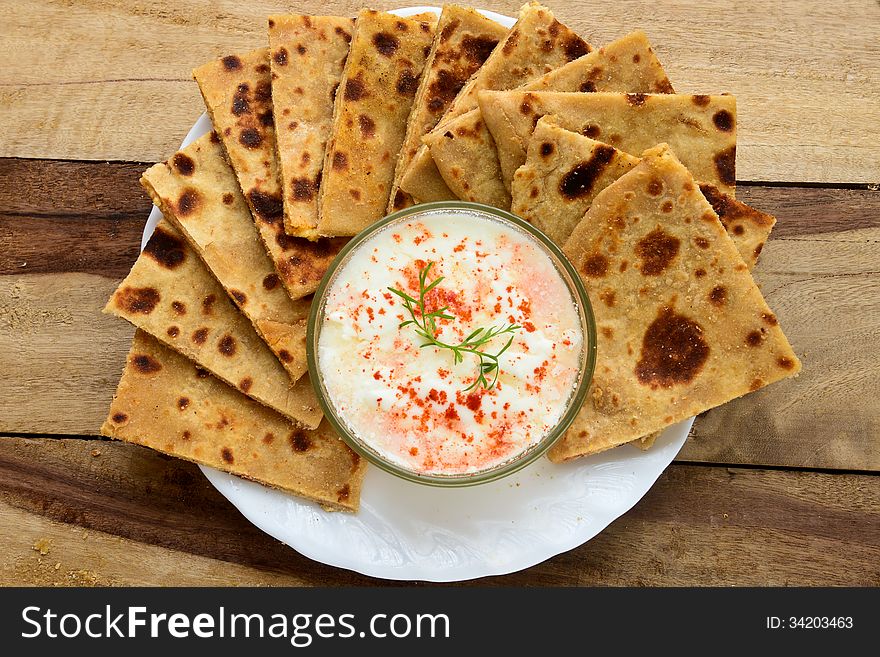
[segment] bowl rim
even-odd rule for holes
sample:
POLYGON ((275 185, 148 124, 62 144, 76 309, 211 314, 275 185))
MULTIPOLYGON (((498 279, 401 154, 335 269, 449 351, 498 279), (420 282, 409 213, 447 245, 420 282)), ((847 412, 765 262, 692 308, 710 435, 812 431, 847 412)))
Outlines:
POLYGON ((595 318, 587 291, 577 271, 559 247, 545 234, 532 224, 509 212, 495 207, 468 201, 437 201, 415 205, 391 213, 355 235, 340 251, 328 267, 313 297, 307 323, 306 347, 309 376, 325 418, 345 443, 355 452, 372 464, 387 472, 413 482, 440 487, 466 487, 491 482, 518 471, 542 456, 561 438, 572 423, 584 402, 594 374, 597 354, 597 342, 595 318), (435 212, 439 210, 455 210, 491 215, 493 219, 509 222, 535 239, 549 254, 567 287, 576 306, 583 332, 583 345, 578 382, 559 421, 542 439, 510 459, 490 468, 472 473, 445 475, 419 473, 387 460, 359 439, 338 415, 325 389, 318 362, 318 317, 323 315, 327 293, 336 273, 352 252, 388 225, 415 215, 435 212))

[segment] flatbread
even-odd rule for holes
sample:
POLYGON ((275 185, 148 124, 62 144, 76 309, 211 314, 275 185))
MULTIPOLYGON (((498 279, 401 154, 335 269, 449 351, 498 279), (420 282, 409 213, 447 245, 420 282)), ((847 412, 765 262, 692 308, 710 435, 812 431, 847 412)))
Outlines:
MULTIPOLYGON (((550 9, 532 1, 520 9, 517 22, 504 39, 464 87, 432 132, 441 132, 445 124, 477 107, 477 93, 483 89, 503 90, 516 88, 590 52, 592 47, 575 33, 556 19, 550 9)), ((408 170, 401 179, 401 188, 419 201, 441 200, 457 198, 442 177, 433 160, 427 146, 423 146, 418 152, 408 170)))
POLYGON ((714 185, 730 197, 735 195, 736 116, 736 99, 729 95, 713 96, 670 94, 581 93, 514 91, 505 92, 483 91, 479 96, 483 117, 497 145, 502 172, 507 185, 516 171, 525 161, 528 140, 539 117, 550 114, 555 115, 560 126, 609 144, 632 155, 637 155, 659 142, 667 142, 697 179, 714 185))
POLYGON ((495 144, 478 108, 446 123, 444 132, 428 134, 424 139, 435 167, 454 196, 462 200, 481 203, 506 210, 511 208, 511 194, 504 185, 495 144))
MULTIPOLYGON (((638 31, 627 35, 558 68, 522 86, 520 90, 584 92, 606 91, 636 93, 673 93, 673 87, 644 32, 638 31)), ((482 203, 505 209, 510 208, 511 198, 510 185, 505 185, 495 144, 478 107, 446 124, 444 132, 431 135, 426 140, 437 168, 452 192, 460 199, 482 203)))
POLYGON ((733 239, 742 257, 751 270, 757 263, 760 254, 776 222, 776 217, 751 207, 723 193, 716 186, 706 183, 700 183, 700 190, 713 207, 720 220, 733 239))
MULTIPOLYGON (((608 145, 559 127, 553 121, 553 116, 540 119, 530 140, 526 163, 516 171, 512 185, 514 201, 512 212, 532 223, 559 245, 563 245, 589 208, 594 197, 616 179, 636 166, 640 160, 608 145)), ((711 185, 704 184, 699 187, 712 205, 749 269, 753 268, 775 222, 772 216, 756 210, 723 194, 711 185)))
POLYGON ((553 117, 544 116, 539 120, 529 142, 525 164, 517 170, 512 183, 512 212, 533 224, 560 246, 564 244, 599 192, 638 164, 638 158, 579 134, 561 128, 553 122, 553 117))
POLYGON ((335 93, 340 82, 354 27, 354 19, 332 16, 276 15, 268 18, 272 100, 280 181, 282 190, 284 227, 288 235, 317 240, 318 194, 326 144, 330 134, 335 93))
POLYGON ((643 161, 596 196, 591 207, 566 244, 564 252, 578 270, 592 300, 597 329, 598 361, 587 400, 562 440, 550 450, 550 459, 557 462, 595 453, 644 436, 798 372, 801 365, 725 229, 688 171, 664 144, 645 152, 643 161))
POLYGON ((284 232, 281 190, 278 175, 279 169, 275 149, 275 134, 272 117, 271 84, 268 49, 262 48, 246 54, 230 55, 195 69, 193 73, 201 91, 216 132, 220 139, 227 159, 234 170, 265 247, 285 288, 294 300, 307 296, 315 291, 328 266, 345 242, 323 240, 315 242, 289 236, 284 232))
POLYGON ((301 377, 295 385, 278 361, 257 334, 251 324, 236 308, 179 231, 166 219, 161 221, 129 273, 107 303, 104 312, 124 318, 251 397, 309 428, 315 428, 323 417, 308 377, 301 377))
POLYGON ((273 411, 253 401, 196 366, 139 329, 135 335, 123 374, 101 431, 102 435, 149 447, 158 451, 250 479, 319 503, 329 510, 357 511, 366 463, 339 439, 325 420, 314 430, 301 429, 273 411))
POLYGON ((468 80, 479 68, 508 31, 505 27, 470 8, 465 8, 455 5, 444 5, 437 27, 437 31, 431 51, 428 56, 407 126, 406 134, 395 169, 395 178, 392 187, 387 210, 391 212, 414 204, 414 199, 408 194, 399 189, 400 181, 422 144, 421 137, 432 130, 468 80))
POLYGON ((308 315, 310 303, 306 300, 291 301, 267 255, 232 171, 224 158, 219 141, 213 132, 203 136, 171 157, 167 162, 156 164, 143 174, 141 182, 163 215, 178 228, 209 269, 281 361, 295 382, 307 369, 303 324, 308 315))
POLYGON ((405 135, 407 123, 424 65, 432 44, 434 29, 431 24, 364 9, 358 16, 353 39, 335 104, 332 131, 325 158, 320 195, 318 231, 323 235, 354 235, 378 220, 385 214, 395 173, 395 166, 405 135))

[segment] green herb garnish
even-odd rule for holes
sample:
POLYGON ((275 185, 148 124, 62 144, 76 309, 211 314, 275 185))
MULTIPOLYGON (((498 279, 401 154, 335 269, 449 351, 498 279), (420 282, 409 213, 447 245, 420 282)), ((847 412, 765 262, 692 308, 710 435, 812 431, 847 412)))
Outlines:
POLYGON ((500 350, 493 355, 480 349, 499 335, 510 334, 522 327, 514 324, 498 327, 478 328, 457 345, 446 344, 435 337, 438 331, 436 324, 438 319, 455 320, 454 316, 447 314, 448 305, 428 313, 425 306, 425 296, 440 284, 444 277, 439 277, 427 284, 427 279, 434 262, 428 262, 426 266, 419 271, 419 298, 415 299, 401 290, 389 287, 388 290, 402 299, 411 319, 401 322, 399 328, 413 325, 416 333, 425 340, 420 348, 432 346, 452 351, 455 364, 463 363, 465 353, 479 357, 478 377, 464 392, 470 391, 479 385, 488 390, 494 387, 497 382, 499 374, 499 357, 513 344, 513 334, 500 350), (486 376, 495 373, 490 384, 486 376))

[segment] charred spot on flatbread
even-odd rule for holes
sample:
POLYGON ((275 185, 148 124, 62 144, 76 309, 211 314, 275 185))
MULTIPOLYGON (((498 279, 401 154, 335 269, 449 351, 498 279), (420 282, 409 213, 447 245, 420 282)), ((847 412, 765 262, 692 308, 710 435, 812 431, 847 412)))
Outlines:
POLYGON ((709 292, 708 299, 710 304, 717 307, 722 307, 726 304, 727 298, 727 290, 725 286, 717 285, 709 292))
POLYGON ((566 58, 570 61, 577 59, 591 52, 591 48, 588 43, 576 35, 569 35, 566 40, 563 47, 566 58))
POLYGON ((343 152, 339 151, 334 151, 332 156, 331 163, 332 168, 337 171, 345 171, 348 167, 348 159, 347 155, 343 152))
POLYGON ((315 191, 313 181, 306 178, 294 178, 291 182, 291 187, 294 201, 301 202, 311 202, 315 197, 315 191))
POLYGON ((495 48, 499 41, 490 37, 482 36, 473 37, 469 35, 465 35, 462 39, 461 46, 463 52, 468 59, 476 63, 483 63, 489 56, 495 48))
POLYGON ((312 446, 312 442, 308 435, 303 431, 296 430, 289 435, 289 443, 292 449, 297 452, 304 452, 309 450, 312 446))
POLYGON ((195 344, 200 345, 204 344, 208 337, 209 329, 205 327, 202 327, 194 331, 191 337, 192 340, 195 344))
POLYGON ((400 72, 395 86, 398 93, 405 96, 415 96, 418 87, 419 77, 413 73, 410 69, 406 68, 400 72))
POLYGON ((179 327, 175 326, 171 326, 166 330, 166 334, 171 338, 176 338, 180 334, 180 330, 179 327))
POLYGON ((248 190, 247 196, 251 204, 259 218, 269 224, 274 224, 280 219, 283 213, 283 201, 279 196, 267 194, 256 189, 248 190))
POLYGON ((171 160, 173 168, 180 174, 186 176, 192 176, 195 170, 195 163, 189 156, 183 153, 177 153, 171 160))
POLYGON ((150 355, 142 354, 133 354, 131 357, 131 363, 133 366, 139 373, 147 375, 157 373, 162 369, 161 363, 150 355))
POLYGON ((370 139, 376 136, 376 122, 369 116, 361 113, 358 117, 358 121, 361 133, 364 139, 370 139))
POLYGON ((663 307, 647 329, 643 337, 641 355, 634 371, 640 383, 653 388, 662 387, 666 388, 689 383, 699 374, 708 358, 710 349, 703 336, 703 329, 700 324, 684 315, 676 313, 671 307, 663 307))
POLYGON ((242 64, 241 60, 238 56, 234 55, 230 55, 222 58, 222 63, 225 70, 228 71, 240 70, 242 68, 242 64))
POLYGON ((580 271, 586 276, 592 278, 600 278, 605 276, 608 270, 609 264, 608 258, 604 254, 596 253, 585 258, 581 266, 580 271))
POLYGON ((347 79, 345 83, 345 87, 343 97, 345 101, 358 101, 369 96, 363 81, 363 76, 362 72, 359 72, 356 77, 347 79))
POLYGON ((714 161, 719 180, 725 184, 731 186, 735 185, 736 180, 735 175, 736 146, 735 145, 719 153, 715 156, 714 161))
POLYGON ((643 93, 626 93, 626 99, 629 104, 635 107, 643 106, 647 99, 647 95, 643 93))
POLYGON ((667 233, 659 226, 639 240, 635 248, 636 255, 641 259, 640 270, 644 276, 656 276, 668 269, 680 251, 680 240, 676 237, 667 233))
POLYGON ((218 341, 217 346, 219 352, 223 355, 229 357, 234 356, 237 350, 237 343, 234 337, 228 334, 226 334, 218 341))
POLYGON ((373 35, 373 43, 377 51, 382 55, 386 57, 391 57, 396 53, 400 46, 400 40, 395 36, 386 32, 381 32, 373 35))
POLYGON ((162 298, 158 290, 152 287, 145 287, 137 288, 126 286, 118 291, 114 296, 114 300, 120 308, 130 313, 150 314, 154 310, 162 298))
POLYGON ((144 249, 144 253, 151 257, 160 265, 168 269, 174 269, 181 265, 185 258, 184 244, 180 239, 161 228, 157 227, 144 249))
POLYGON ((587 195, 592 191, 595 181, 612 160, 615 154, 615 149, 606 145, 600 145, 595 148, 590 159, 579 163, 562 177, 559 191, 564 198, 575 199, 587 195))
POLYGON ((720 110, 713 114, 712 120, 714 124, 718 129, 729 133, 734 127, 734 117, 728 110, 720 110))

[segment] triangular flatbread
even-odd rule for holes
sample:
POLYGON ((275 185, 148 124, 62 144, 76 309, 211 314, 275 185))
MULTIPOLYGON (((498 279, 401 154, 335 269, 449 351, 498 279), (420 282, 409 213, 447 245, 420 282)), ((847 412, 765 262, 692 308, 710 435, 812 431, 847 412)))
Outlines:
MULTIPOLYGON (((515 88, 590 52, 592 47, 569 28, 558 21, 549 8, 534 2, 522 6, 517 22, 504 39, 467 83, 432 132, 440 132, 445 124, 477 107, 477 93, 484 89, 502 90, 515 88)), ((433 161, 427 146, 422 146, 401 179, 400 188, 421 202, 440 200, 457 198, 445 182, 433 161)))
MULTIPOLYGON (((673 93, 673 88, 644 32, 636 31, 562 66, 522 86, 519 90, 586 92, 604 91, 636 93, 673 93)), ((460 199, 482 203, 505 209, 510 207, 510 186, 505 186, 495 145, 478 107, 447 123, 443 133, 435 133, 426 138, 433 159, 450 190, 460 199)))
MULTIPOLYGON (((559 127, 553 121, 553 117, 541 117, 530 139, 526 163, 517 170, 513 180, 513 213, 525 219, 547 234, 556 244, 563 245, 589 208, 596 195, 622 175, 636 166, 640 160, 608 145, 559 127)), ((723 194, 711 185, 699 186, 712 205, 734 242, 742 258, 752 270, 759 254, 776 220, 772 216, 758 211, 723 194)))
POLYGON ((330 263, 344 244, 343 240, 323 240, 315 242, 289 236, 284 232, 281 189, 278 179, 278 169, 272 113, 271 84, 268 49, 264 48, 244 54, 230 55, 201 66, 193 71, 215 129, 252 213, 262 240, 280 278, 293 300, 298 299, 313 293, 330 263))
POLYGON ((167 219, 176 225, 216 278, 280 359, 294 381, 307 370, 303 324, 309 313, 309 300, 291 301, 267 255, 232 171, 223 157, 222 149, 214 132, 203 136, 171 157, 167 162, 154 165, 143 174, 141 183, 167 219))
POLYGON ((539 118, 545 115, 554 115, 560 126, 609 144, 633 156, 660 142, 667 142, 694 176, 702 182, 713 184, 726 194, 733 196, 735 191, 736 121, 736 100, 730 95, 711 96, 672 94, 579 93, 515 91, 505 92, 483 91, 479 95, 483 117, 496 143, 503 176, 508 185, 517 168, 524 163, 529 138, 539 118))
POLYGON ((470 8, 465 8, 455 5, 444 5, 437 27, 433 45, 427 59, 407 126, 406 134, 395 169, 395 178, 389 200, 388 211, 398 210, 413 204, 415 199, 399 188, 400 181, 422 144, 421 138, 434 127, 469 79, 491 53, 508 31, 505 27, 470 8))
POLYGON ((108 301, 103 311, 126 319, 249 396, 310 428, 316 427, 322 416, 315 393, 307 376, 293 383, 279 362, 256 333, 250 323, 237 309, 178 230, 168 220, 162 220, 129 273, 108 301))
POLYGON ((280 179, 283 197, 284 226, 287 234, 317 240, 318 194, 326 144, 331 129, 334 99, 348 53, 354 25, 353 19, 333 16, 277 15, 268 19, 272 101, 280 179))
POLYGON ((394 176, 395 166, 405 135, 407 123, 424 65, 433 40, 434 29, 431 24, 364 9, 358 16, 350 52, 336 98, 331 136, 327 147, 320 190, 318 232, 323 235, 355 235, 385 215, 394 176))
POLYGON ((101 431, 102 435, 149 447, 158 451, 247 478, 316 502, 330 510, 357 511, 366 463, 339 439, 326 421, 314 430, 302 430, 273 411, 251 400, 199 368, 139 329, 135 335, 122 377, 101 431))
POLYGON ((639 438, 796 373, 801 365, 724 227, 692 177, 665 144, 647 151, 639 164, 600 193, 564 247, 565 254, 580 273, 592 301, 597 330, 598 361, 587 400, 563 439, 550 450, 550 459, 557 462, 600 451, 639 438))

